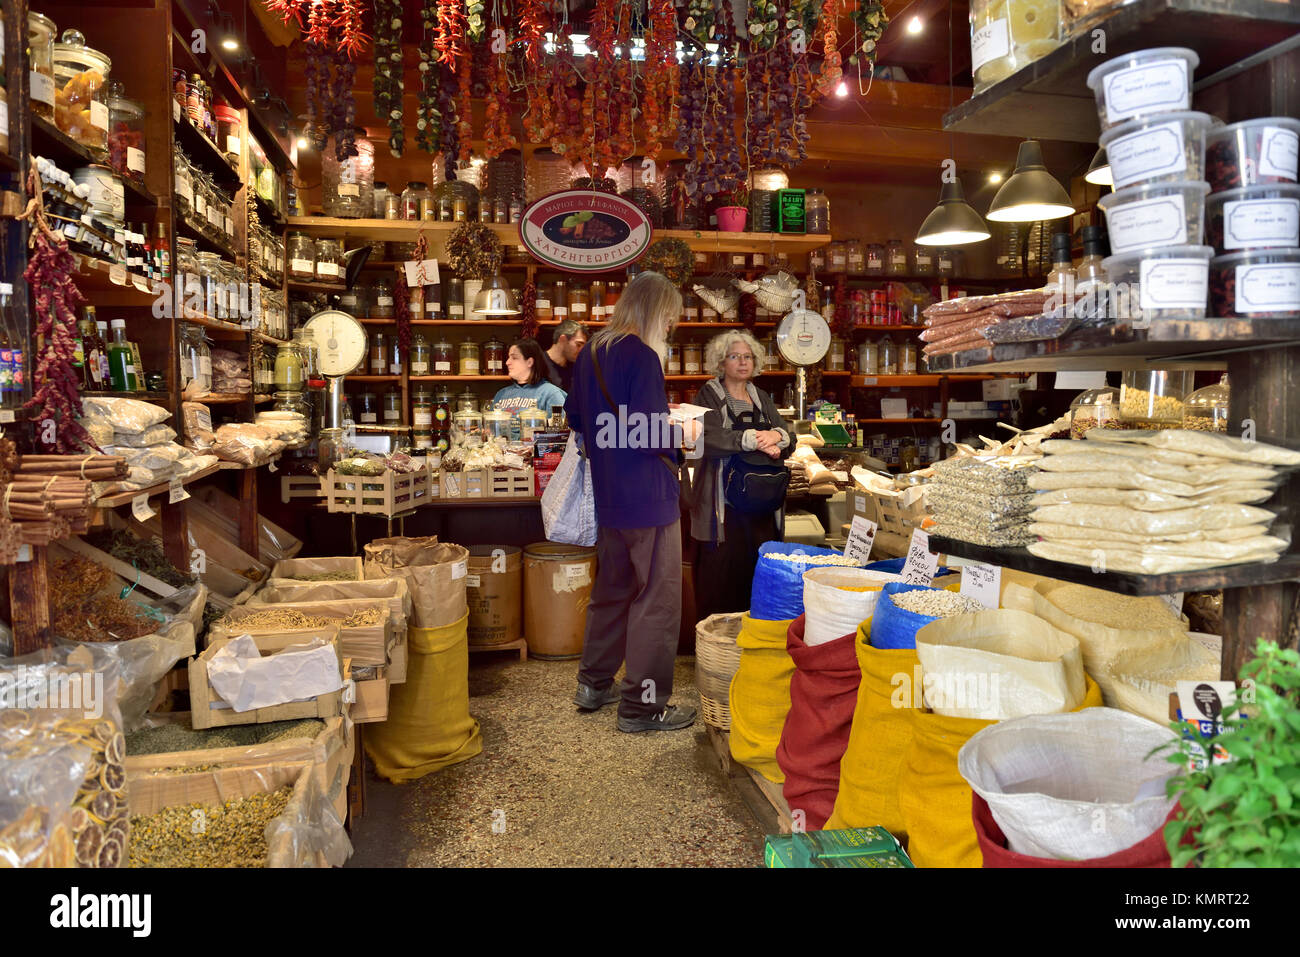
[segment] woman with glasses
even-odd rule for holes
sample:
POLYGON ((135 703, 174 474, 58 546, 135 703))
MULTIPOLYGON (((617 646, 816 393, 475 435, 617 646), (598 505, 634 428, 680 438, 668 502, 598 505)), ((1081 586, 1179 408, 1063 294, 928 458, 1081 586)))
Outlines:
POLYGON ((691 535, 701 543, 695 566, 695 594, 700 619, 716 613, 748 610, 751 585, 760 545, 779 538, 777 520, 790 476, 782 461, 793 451, 795 443, 771 396, 752 383, 763 366, 766 351, 748 332, 732 330, 714 337, 705 348, 704 368, 716 375, 694 396, 693 403, 711 409, 703 418, 702 457, 696 464, 691 483, 691 535))

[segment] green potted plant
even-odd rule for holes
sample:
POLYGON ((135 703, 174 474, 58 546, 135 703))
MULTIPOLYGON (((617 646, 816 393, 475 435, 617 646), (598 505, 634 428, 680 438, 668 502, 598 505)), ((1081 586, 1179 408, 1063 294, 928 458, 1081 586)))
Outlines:
POLYGON ((1255 658, 1242 667, 1238 701, 1223 713, 1223 731, 1200 741, 1204 749, 1183 738, 1169 759, 1188 770, 1168 782, 1169 794, 1179 796, 1180 813, 1165 826, 1165 837, 1174 867, 1300 867, 1300 652, 1260 639, 1255 658), (1226 764, 1196 761, 1205 767, 1187 769, 1195 758, 1214 753, 1217 746, 1232 757, 1226 764))
POLYGON ((743 185, 735 189, 721 193, 719 197, 721 204, 716 210, 718 230, 728 232, 744 232, 747 223, 748 211, 749 189, 743 185))

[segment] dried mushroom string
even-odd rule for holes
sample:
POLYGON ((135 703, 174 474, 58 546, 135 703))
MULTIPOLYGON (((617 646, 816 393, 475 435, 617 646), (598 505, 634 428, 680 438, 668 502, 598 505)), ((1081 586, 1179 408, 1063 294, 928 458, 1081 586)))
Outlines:
MULTIPOLYGON (((395 158, 400 158, 404 149, 403 100, 404 91, 402 38, 403 28, 401 0, 375 0, 375 21, 373 90, 376 114, 383 117, 388 125, 390 154, 395 158)), ((422 79, 425 68, 423 64, 428 56, 423 43, 420 50, 422 79)))
POLYGON ((438 59, 434 56, 436 48, 438 4, 436 0, 423 0, 421 11, 422 39, 419 50, 420 88, 418 98, 416 133, 417 146, 425 152, 435 154, 439 151, 442 139, 443 119, 440 104, 441 86, 444 80, 438 59))

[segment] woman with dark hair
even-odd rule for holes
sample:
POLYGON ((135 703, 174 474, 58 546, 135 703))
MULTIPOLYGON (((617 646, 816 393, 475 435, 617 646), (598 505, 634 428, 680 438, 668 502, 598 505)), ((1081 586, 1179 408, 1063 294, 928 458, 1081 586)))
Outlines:
POLYGON ((549 415, 555 406, 563 407, 566 400, 566 393, 547 379, 547 368, 544 351, 534 339, 526 338, 517 341, 510 347, 506 361, 507 373, 513 381, 495 394, 493 402, 495 409, 517 414, 521 410, 534 407, 549 415))

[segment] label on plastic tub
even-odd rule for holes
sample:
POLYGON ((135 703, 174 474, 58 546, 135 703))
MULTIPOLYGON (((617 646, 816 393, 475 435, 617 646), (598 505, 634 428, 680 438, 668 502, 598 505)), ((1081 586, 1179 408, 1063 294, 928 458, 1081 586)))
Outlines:
POLYGON ((1010 39, 1008 22, 1005 18, 996 20, 977 30, 972 34, 971 43, 972 73, 977 72, 984 65, 992 60, 1007 56, 1010 52, 1010 39))
POLYGON ((1188 243, 1185 196, 1179 192, 1169 195, 1109 208, 1107 215, 1107 224, 1113 253, 1131 249, 1167 245, 1184 245, 1188 243))
POLYGON ((1106 148, 1114 179, 1114 188, 1119 189, 1138 182, 1187 171, 1187 161, 1182 122, 1171 121, 1112 140, 1106 148))
POLYGON ((585 564, 566 564, 561 566, 560 573, 563 577, 564 590, 574 590, 585 587, 590 584, 591 580, 589 566, 585 564))
POLYGON ((1223 250, 1249 249, 1264 246, 1295 246, 1300 240, 1300 199, 1276 198, 1277 199, 1246 200, 1224 203, 1223 250))
POLYGON ((1208 260, 1188 258, 1143 259, 1140 271, 1140 306, 1143 310, 1175 308, 1204 309, 1207 301, 1208 287, 1208 260))
POLYGON ((1300 311, 1300 263, 1277 263, 1273 264, 1245 264, 1236 266, 1235 311, 1244 314, 1268 312, 1300 311))
POLYGON ((1111 73, 1104 77, 1103 86, 1107 120, 1112 123, 1149 113, 1188 110, 1190 106, 1190 87, 1186 61, 1180 57, 1166 60, 1159 60, 1111 73))
POLYGON ((1294 132, 1285 128, 1268 126, 1264 128, 1261 140, 1258 173, 1262 176, 1274 176, 1283 178, 1293 182, 1297 180, 1298 170, 1298 152, 1300 152, 1300 137, 1294 132))

